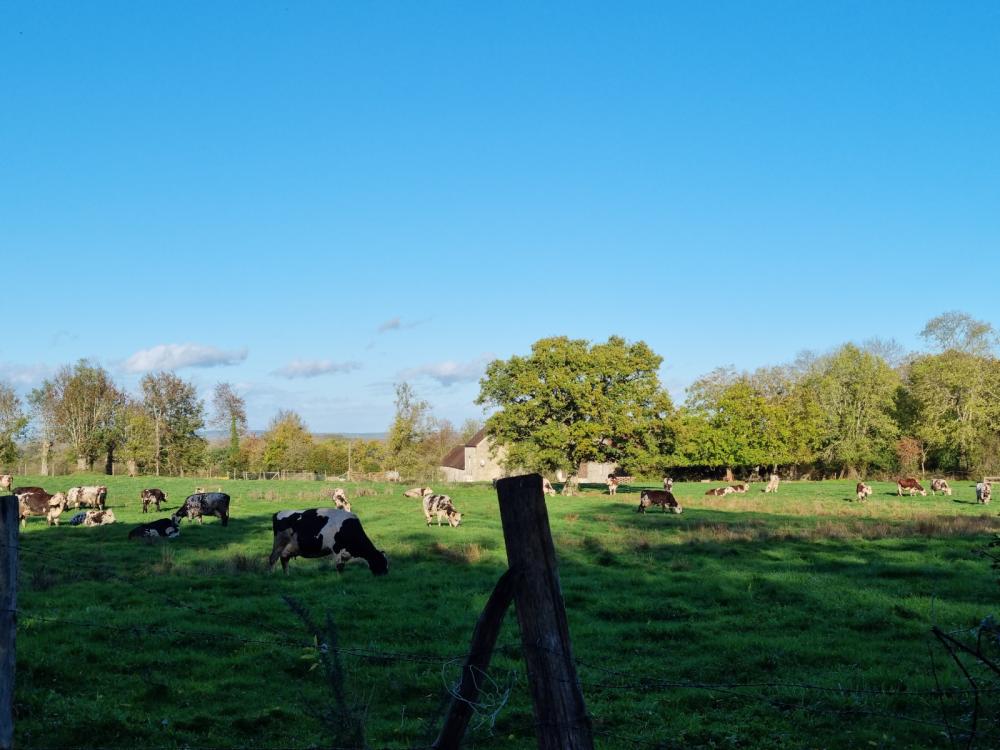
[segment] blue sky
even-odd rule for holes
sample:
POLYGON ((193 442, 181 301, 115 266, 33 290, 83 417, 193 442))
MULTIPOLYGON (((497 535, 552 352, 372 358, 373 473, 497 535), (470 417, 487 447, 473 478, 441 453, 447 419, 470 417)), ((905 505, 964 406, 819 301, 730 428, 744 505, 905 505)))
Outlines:
POLYGON ((873 336, 896 338, 909 349, 929 317, 955 308, 1000 325, 1000 4, 968 2, 550 3, 0 2, 0 254, 10 310, 0 345, 0 376, 23 392, 63 363, 93 357, 131 388, 148 367, 171 367, 207 392, 220 379, 234 383, 248 398, 251 426, 263 427, 278 408, 296 408, 317 431, 380 431, 392 417, 392 383, 408 378, 443 418, 478 416, 476 381, 488 359, 526 352, 542 336, 644 339, 665 359, 661 377, 676 396, 697 376, 723 364, 752 368, 873 336))

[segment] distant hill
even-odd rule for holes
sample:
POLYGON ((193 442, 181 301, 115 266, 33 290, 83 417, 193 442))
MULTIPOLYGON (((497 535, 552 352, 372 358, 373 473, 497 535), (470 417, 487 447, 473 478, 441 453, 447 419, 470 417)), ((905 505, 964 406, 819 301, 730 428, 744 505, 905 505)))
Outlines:
MULTIPOLYGON (((383 432, 365 432, 351 433, 346 432, 342 433, 312 433, 314 440, 324 440, 337 437, 351 439, 378 440, 383 440, 387 437, 387 433, 383 432)), ((199 434, 207 440, 214 442, 228 439, 230 431, 226 430, 211 429, 213 430, 203 430, 199 434)), ((255 436, 262 436, 266 430, 248 430, 249 433, 255 436)))

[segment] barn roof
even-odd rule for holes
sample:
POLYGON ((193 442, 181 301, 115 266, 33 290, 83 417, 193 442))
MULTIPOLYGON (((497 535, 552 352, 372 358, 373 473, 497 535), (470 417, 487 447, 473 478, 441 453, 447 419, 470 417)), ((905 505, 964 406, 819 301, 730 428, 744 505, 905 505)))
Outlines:
POLYGON ((465 445, 457 445, 447 453, 441 462, 441 466, 465 471, 465 445))
POLYGON ((465 447, 475 447, 481 443, 486 437, 486 427, 482 428, 465 443, 465 447))

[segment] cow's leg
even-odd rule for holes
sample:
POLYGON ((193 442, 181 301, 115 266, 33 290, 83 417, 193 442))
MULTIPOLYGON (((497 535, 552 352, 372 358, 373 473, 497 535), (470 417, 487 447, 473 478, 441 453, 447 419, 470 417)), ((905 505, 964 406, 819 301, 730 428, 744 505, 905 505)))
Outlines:
POLYGON ((224 527, 228 526, 229 517, 227 513, 223 513, 220 517, 222 522, 222 524, 224 527))
POLYGON ((288 574, 288 570, 289 556, 283 555, 280 557, 281 561, 283 572, 286 576, 288 574))
POLYGON ((426 523, 429 527, 431 525, 432 519, 430 513, 425 510, 424 512, 426 523))

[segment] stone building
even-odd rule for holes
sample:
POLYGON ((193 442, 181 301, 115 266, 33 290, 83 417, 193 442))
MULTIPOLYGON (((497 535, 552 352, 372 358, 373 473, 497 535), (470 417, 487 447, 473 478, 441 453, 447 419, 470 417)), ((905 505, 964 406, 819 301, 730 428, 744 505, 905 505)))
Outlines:
POLYGON ((500 447, 495 458, 491 454, 492 441, 487 437, 485 429, 481 429, 466 444, 456 446, 445 456, 440 467, 446 482, 490 481, 504 476, 505 472, 500 463, 505 455, 505 449, 500 447))

